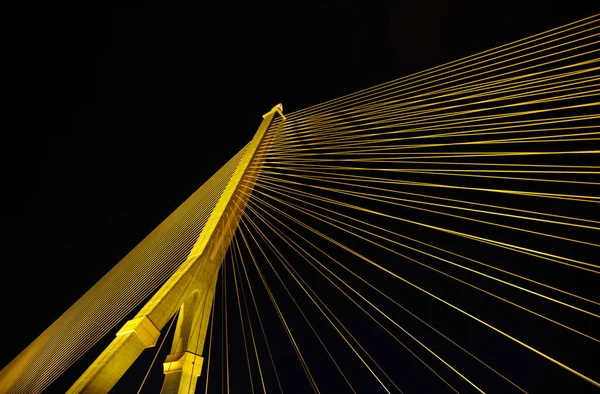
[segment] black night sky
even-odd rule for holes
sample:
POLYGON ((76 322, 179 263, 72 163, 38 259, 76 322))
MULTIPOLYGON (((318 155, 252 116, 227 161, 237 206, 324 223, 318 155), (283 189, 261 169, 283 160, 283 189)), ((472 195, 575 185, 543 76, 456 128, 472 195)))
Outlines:
MULTIPOLYGON (((254 3, 210 2, 188 7, 149 2, 142 6, 123 8, 98 7, 54 9, 23 21, 15 64, 14 80, 18 85, 19 126, 10 140, 5 140, 5 192, 14 201, 5 207, 4 226, 7 234, 0 294, 4 300, 1 366, 10 361, 199 186, 252 138, 265 112, 281 100, 287 113, 466 56, 597 13, 600 7, 592 1, 433 1, 321 2, 317 5, 277 2, 260 6, 254 3)), ((122 384, 115 392, 135 392, 149 362, 147 357, 129 386, 122 384)), ((60 392, 70 384, 64 383, 50 392, 60 392)), ((544 380, 544 369, 531 379, 544 380)), ((158 392, 157 386, 141 392, 158 392)))

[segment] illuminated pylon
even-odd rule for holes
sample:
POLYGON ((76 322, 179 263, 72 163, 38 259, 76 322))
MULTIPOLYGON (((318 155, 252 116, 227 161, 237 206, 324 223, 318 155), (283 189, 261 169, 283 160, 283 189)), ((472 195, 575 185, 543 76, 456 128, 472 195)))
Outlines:
POLYGON ((258 149, 269 143, 264 137, 276 113, 284 118, 280 104, 263 116, 263 121, 230 179, 186 260, 143 307, 134 318, 129 321, 118 331, 117 336, 72 386, 67 393, 107 393, 134 362, 144 349, 155 346, 161 330, 172 317, 179 311, 176 330, 171 351, 164 364, 165 382, 162 393, 193 393, 202 367, 202 353, 212 307, 218 273, 227 249, 235 232, 256 178, 258 168, 263 162, 265 149, 258 149))

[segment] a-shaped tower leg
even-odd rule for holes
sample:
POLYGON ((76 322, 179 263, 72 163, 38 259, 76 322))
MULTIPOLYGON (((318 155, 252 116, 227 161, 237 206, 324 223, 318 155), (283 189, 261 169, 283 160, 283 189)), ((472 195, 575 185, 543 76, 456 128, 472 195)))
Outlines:
POLYGON ((197 288, 189 295, 180 309, 175 333, 170 353, 163 364, 165 379, 161 393, 174 393, 181 394, 194 393, 203 365, 203 357, 201 356, 209 323, 215 292, 216 276, 209 288, 197 288))

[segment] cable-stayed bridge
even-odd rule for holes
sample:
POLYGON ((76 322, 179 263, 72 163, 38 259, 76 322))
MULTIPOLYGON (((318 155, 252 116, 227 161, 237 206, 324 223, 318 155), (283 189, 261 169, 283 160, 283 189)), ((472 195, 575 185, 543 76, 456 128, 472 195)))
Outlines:
POLYGON ((69 392, 108 392, 142 353, 167 348, 167 358, 154 360, 166 374, 161 392, 537 392, 543 387, 579 392, 598 389, 599 375, 595 360, 598 353, 598 233, 600 222, 598 179, 599 16, 593 16, 518 41, 289 114, 276 107, 266 113, 254 138, 0 373, 0 393, 33 393, 43 391, 116 326, 117 336, 72 386, 69 392), (528 370, 547 370, 545 382, 531 380, 528 370))

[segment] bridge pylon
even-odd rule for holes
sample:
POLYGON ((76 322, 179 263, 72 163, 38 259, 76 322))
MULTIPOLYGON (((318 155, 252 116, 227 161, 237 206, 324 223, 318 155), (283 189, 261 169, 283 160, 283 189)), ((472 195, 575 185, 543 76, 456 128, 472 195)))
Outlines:
POLYGON ((127 322, 118 332, 116 337, 72 386, 66 393, 107 393, 115 384, 145 349, 156 345, 160 332, 175 313, 179 312, 172 348, 164 363, 165 382, 161 393, 194 393, 203 362, 202 353, 209 323, 219 270, 252 190, 270 140, 264 137, 277 113, 283 118, 282 108, 279 104, 263 115, 263 120, 214 208, 187 258, 177 270, 142 308, 135 317, 127 322))

